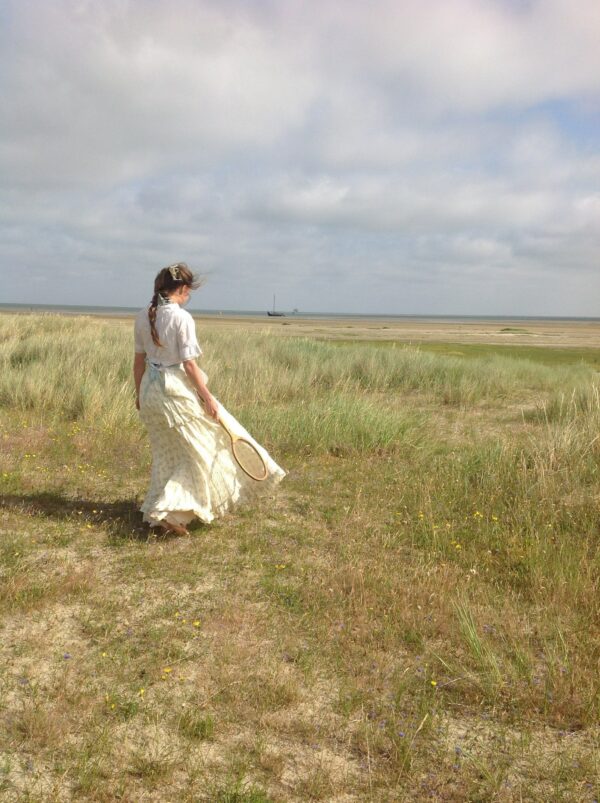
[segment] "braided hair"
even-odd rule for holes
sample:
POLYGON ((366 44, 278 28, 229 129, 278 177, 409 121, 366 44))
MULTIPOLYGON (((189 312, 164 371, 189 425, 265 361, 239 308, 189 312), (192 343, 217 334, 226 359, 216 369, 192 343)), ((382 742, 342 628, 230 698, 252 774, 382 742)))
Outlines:
POLYGON ((203 282, 195 276, 184 262, 174 264, 162 269, 156 276, 154 284, 154 294, 150 303, 148 314, 152 339, 156 346, 162 346, 158 334, 156 327, 156 320, 157 310, 159 303, 159 295, 165 300, 172 293, 181 287, 187 286, 191 289, 197 289, 203 282))

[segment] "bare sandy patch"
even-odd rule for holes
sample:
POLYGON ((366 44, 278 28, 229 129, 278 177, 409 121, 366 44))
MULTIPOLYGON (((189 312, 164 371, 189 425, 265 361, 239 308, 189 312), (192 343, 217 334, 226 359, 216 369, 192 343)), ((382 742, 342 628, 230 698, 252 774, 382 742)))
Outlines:
POLYGON ((351 319, 317 319, 301 318, 266 319, 258 317, 204 317, 197 315, 199 333, 204 329, 228 330, 236 329, 282 336, 321 338, 333 340, 366 341, 395 341, 405 343, 438 342, 516 345, 570 348, 598 347, 600 343, 600 322, 593 321, 531 320, 520 319, 496 321, 483 320, 461 321, 433 319, 379 319, 370 321, 351 319))

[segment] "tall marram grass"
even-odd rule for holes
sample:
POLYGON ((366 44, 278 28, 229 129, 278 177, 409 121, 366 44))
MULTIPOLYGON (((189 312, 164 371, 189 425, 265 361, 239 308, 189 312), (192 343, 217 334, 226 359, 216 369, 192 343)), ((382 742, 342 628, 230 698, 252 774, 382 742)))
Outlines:
MULTIPOLYGON (((199 327, 206 354, 201 363, 211 378, 211 387, 227 407, 247 412, 253 421, 262 417, 264 405, 273 406, 276 419, 278 406, 290 403, 309 405, 296 411, 311 430, 317 415, 329 424, 344 417, 376 426, 372 407, 378 394, 415 393, 449 405, 468 406, 487 400, 508 399, 524 391, 556 394, 567 392, 584 398, 590 383, 591 369, 583 366, 552 368, 527 361, 498 357, 468 360, 425 353, 409 347, 383 348, 368 344, 342 349, 332 344, 305 339, 281 338, 268 333, 245 335, 204 331, 199 327), (360 408, 365 394, 371 394, 370 410, 360 408)), ((106 428, 133 426, 137 418, 132 403, 132 323, 45 315, 0 317, 0 405, 98 424, 106 428)), ((383 404, 380 413, 382 420, 386 414, 383 404)))
MULTIPOLYGON (((420 447, 421 459, 427 463, 427 476, 434 476, 439 460, 446 475, 456 470, 460 475, 448 486, 458 489, 457 505, 465 491, 494 500, 500 488, 504 498, 543 505, 547 490, 573 498, 597 482, 600 441, 600 392, 593 370, 583 365, 550 367, 504 356, 469 360, 426 353, 412 348, 354 344, 351 349, 308 339, 283 338, 264 332, 248 334, 214 332, 197 326, 205 352, 201 364, 210 376, 210 387, 223 403, 269 446, 291 452, 334 452, 388 450, 407 445, 420 447), (427 439, 427 415, 405 401, 412 396, 434 403, 465 408, 485 402, 499 404, 526 399, 530 409, 525 417, 538 425, 535 437, 517 444, 512 437, 477 444, 470 454, 467 446, 450 462, 437 434, 427 439)), ((132 323, 46 315, 0 316, 0 407, 33 412, 50 420, 78 421, 90 427, 125 434, 140 429, 133 402, 132 361, 132 323)))
POLYGON ((548 423, 554 422, 560 424, 579 419, 583 415, 592 414, 600 408, 600 381, 596 380, 595 382, 587 383, 568 390, 563 389, 540 402, 536 408, 528 413, 527 418, 548 423))
POLYGON ((83 319, 73 319, 49 315, 33 316, 0 316, 0 407, 21 410, 30 410, 50 418, 56 417, 98 423, 105 427, 128 426, 134 421, 135 411, 131 404, 131 347, 128 340, 130 326, 115 325, 83 319))
POLYGON ((507 399, 525 388, 536 391, 564 390, 585 387, 593 372, 585 365, 550 367, 529 361, 500 356, 484 357, 466 361, 460 357, 436 355, 403 345, 382 348, 373 344, 352 344, 352 348, 341 348, 335 344, 305 339, 290 339, 267 335, 253 337, 240 349, 239 336, 208 333, 206 342, 226 359, 219 366, 219 386, 226 390, 228 397, 237 397, 241 388, 251 387, 257 400, 281 400, 333 391, 368 392, 417 392, 448 404, 469 405, 488 399, 507 399), (236 356, 236 360, 227 359, 227 354, 236 356))

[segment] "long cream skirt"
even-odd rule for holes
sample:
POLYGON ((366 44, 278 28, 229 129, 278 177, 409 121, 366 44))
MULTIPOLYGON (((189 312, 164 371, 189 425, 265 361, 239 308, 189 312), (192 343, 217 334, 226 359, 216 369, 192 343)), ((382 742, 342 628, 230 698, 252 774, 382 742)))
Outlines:
POLYGON ((253 480, 242 471, 232 455, 229 437, 221 425, 207 415, 182 367, 174 366, 160 371, 149 366, 144 374, 140 390, 140 416, 147 429, 151 445, 152 463, 150 486, 141 508, 145 521, 153 525, 166 519, 185 525, 197 516, 205 524, 241 503, 259 494, 271 491, 285 476, 285 471, 276 464, 263 447, 254 440, 234 417, 219 404, 219 415, 233 433, 241 435, 255 446, 265 461, 269 473, 265 481, 253 480))

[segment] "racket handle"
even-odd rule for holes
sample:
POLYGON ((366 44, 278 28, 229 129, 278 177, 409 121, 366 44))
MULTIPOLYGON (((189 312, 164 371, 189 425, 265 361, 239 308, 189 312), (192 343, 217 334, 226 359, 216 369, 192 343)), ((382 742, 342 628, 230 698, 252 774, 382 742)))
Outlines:
POLYGON ((217 416, 216 421, 225 431, 229 436, 231 440, 233 440, 233 436, 229 428, 224 422, 220 416, 217 416))

